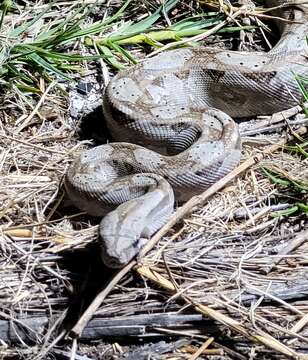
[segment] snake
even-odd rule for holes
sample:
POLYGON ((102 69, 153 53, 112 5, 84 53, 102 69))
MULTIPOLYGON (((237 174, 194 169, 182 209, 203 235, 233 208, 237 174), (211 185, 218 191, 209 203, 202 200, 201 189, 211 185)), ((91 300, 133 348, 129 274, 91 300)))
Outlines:
POLYGON ((137 255, 151 236, 167 222, 174 212, 175 201, 182 202, 201 193, 234 169, 239 164, 241 157, 241 140, 238 126, 234 119, 275 113, 299 104, 303 96, 298 83, 298 78, 308 76, 307 53, 308 7, 303 3, 295 3, 288 0, 266 0, 266 7, 273 8, 271 14, 275 20, 280 35, 278 42, 267 52, 232 51, 214 47, 192 46, 165 51, 118 72, 106 86, 102 99, 104 119, 114 141, 79 152, 66 172, 64 184, 68 195, 75 206, 91 215, 100 217, 99 234, 102 261, 109 268, 121 268, 137 255))

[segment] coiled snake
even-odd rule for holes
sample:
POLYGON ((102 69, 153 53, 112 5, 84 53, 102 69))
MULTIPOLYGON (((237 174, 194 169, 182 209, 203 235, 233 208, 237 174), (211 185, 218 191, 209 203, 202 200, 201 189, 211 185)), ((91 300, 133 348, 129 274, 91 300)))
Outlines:
POLYGON ((65 181, 66 191, 77 207, 95 216, 104 216, 100 224, 100 232, 103 262, 110 267, 121 267, 136 255, 145 241, 167 221, 173 211, 174 199, 184 200, 203 191, 234 168, 238 164, 241 154, 241 143, 237 125, 230 117, 243 117, 273 113, 296 105, 302 96, 293 75, 308 76, 306 52, 307 19, 308 5, 292 5, 290 0, 267 0, 267 6, 288 5, 275 11, 275 15, 288 21, 279 21, 280 41, 268 52, 240 52, 204 47, 178 49, 162 53, 126 70, 119 72, 107 86, 104 97, 103 108, 107 123, 113 138, 120 142, 99 146, 83 152, 79 155, 68 170, 65 181))

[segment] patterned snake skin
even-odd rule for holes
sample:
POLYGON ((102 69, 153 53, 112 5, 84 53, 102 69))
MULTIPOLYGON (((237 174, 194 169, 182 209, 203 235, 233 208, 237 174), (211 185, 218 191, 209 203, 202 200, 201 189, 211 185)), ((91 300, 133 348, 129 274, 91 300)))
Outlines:
POLYGON ((278 22, 281 38, 272 50, 266 53, 238 52, 212 48, 183 48, 162 53, 126 70, 119 72, 108 85, 104 97, 104 114, 113 138, 120 142, 99 146, 81 153, 68 170, 65 183, 68 194, 76 206, 92 215, 103 216, 100 226, 100 233, 103 261, 107 266, 116 268, 124 265, 136 255, 147 239, 165 223, 173 212, 174 198, 184 200, 203 191, 233 169, 239 162, 241 154, 241 144, 237 124, 230 118, 269 114, 286 109, 299 103, 301 95, 293 74, 308 76, 307 59, 307 5, 293 5, 287 0, 267 0, 267 6, 288 5, 275 11, 274 15, 290 20, 278 22))

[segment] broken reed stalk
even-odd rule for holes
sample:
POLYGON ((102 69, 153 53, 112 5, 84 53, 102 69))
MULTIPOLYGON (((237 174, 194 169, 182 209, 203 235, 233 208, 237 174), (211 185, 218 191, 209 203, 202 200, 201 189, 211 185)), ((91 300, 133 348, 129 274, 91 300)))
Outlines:
POLYGON ((224 177, 218 181, 200 195, 194 196, 175 212, 171 218, 151 239, 141 250, 138 256, 138 260, 140 259, 153 248, 160 239, 181 219, 185 216, 189 214, 196 206, 201 206, 212 196, 240 174, 259 162, 266 156, 276 151, 282 147, 286 142, 286 140, 281 140, 279 143, 272 145, 267 148, 261 153, 255 156, 251 157, 245 161, 224 177))
MULTIPOLYGON (((190 36, 193 37, 193 36, 204 35, 205 32, 204 29, 191 29, 177 30, 168 29, 159 31, 158 30, 140 34, 129 37, 125 37, 122 39, 117 40, 115 36, 114 42, 118 45, 129 45, 133 44, 133 45, 151 42, 154 43, 173 40, 177 42, 179 38, 186 38, 190 36)), ((113 40, 111 36, 110 38, 97 39, 95 44, 108 46, 109 42, 113 40)), ((250 30, 255 29, 255 25, 247 25, 243 28, 246 30, 250 30)), ((86 41, 90 46, 94 41, 90 39, 86 41)), ((223 32, 223 29, 221 29, 216 32, 223 32)))
POLYGON ((288 254, 299 247, 303 244, 308 240, 308 230, 306 230, 300 233, 293 239, 278 253, 278 257, 272 261, 272 262, 264 272, 266 274, 270 273, 272 269, 278 265, 284 257, 284 256, 288 254))
POLYGON ((208 347, 214 340, 214 338, 212 337, 208 339, 202 344, 202 346, 187 360, 197 360, 200 355, 204 353, 204 352, 208 347))
POLYGON ((119 282, 137 263, 144 256, 148 253, 169 230, 180 220, 191 212, 194 207, 201 206, 212 196, 240 174, 259 162, 267 155, 269 155, 281 148, 287 143, 287 139, 283 139, 279 143, 269 146, 261 153, 255 156, 249 158, 224 177, 214 184, 200 195, 194 196, 175 212, 168 222, 162 227, 140 251, 137 261, 133 260, 118 272, 115 275, 107 286, 97 295, 72 329, 69 334, 73 337, 79 337, 88 322, 111 291, 119 282))
POLYGON ((150 54, 151 57, 163 51, 167 50, 176 46, 177 47, 188 43, 191 42, 201 41, 223 28, 240 15, 245 13, 246 9, 247 10, 245 5, 241 7, 236 11, 236 12, 231 15, 229 15, 227 19, 221 22, 209 30, 207 30, 202 33, 187 39, 182 40, 169 43, 154 51, 150 54))
POLYGON ((299 354, 267 333, 259 329, 248 328, 236 320, 224 314, 205 305, 197 303, 185 295, 184 295, 182 291, 170 281, 150 268, 145 266, 137 267, 137 272, 144 277, 149 279, 172 292, 189 304, 192 304, 197 311, 230 328, 234 331, 244 336, 248 339, 256 343, 259 343, 288 357, 294 359, 306 358, 300 354, 299 354))
POLYGON ((107 286, 97 295, 89 306, 72 329, 71 328, 70 335, 73 337, 79 337, 89 321, 99 307, 103 301, 111 291, 119 282, 137 263, 134 259, 123 268, 119 271, 115 275, 107 286))

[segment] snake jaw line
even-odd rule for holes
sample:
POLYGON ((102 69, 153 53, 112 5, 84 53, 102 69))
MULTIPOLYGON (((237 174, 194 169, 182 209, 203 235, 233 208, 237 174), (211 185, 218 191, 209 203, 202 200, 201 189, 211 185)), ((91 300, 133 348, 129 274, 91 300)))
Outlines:
POLYGON ((298 104, 301 94, 293 74, 308 76, 306 35, 308 31, 308 8, 304 5, 293 6, 290 0, 266 0, 268 7, 278 7, 274 15, 282 36, 277 44, 267 53, 238 52, 212 48, 183 48, 160 53, 129 69, 121 71, 111 80, 106 89, 103 104, 106 121, 113 138, 120 142, 100 146, 83 152, 67 172, 65 183, 68 194, 77 207, 94 215, 105 215, 100 224, 102 259, 108 267, 121 267, 128 263, 140 250, 146 238, 150 237, 167 222, 173 211, 175 192, 177 200, 183 201, 201 193, 231 171, 239 163, 241 154, 241 141, 237 125, 230 117, 242 117, 271 114, 298 104), (141 145, 165 150, 156 152, 141 145), (279 17, 285 18, 285 22, 278 22, 279 17))

